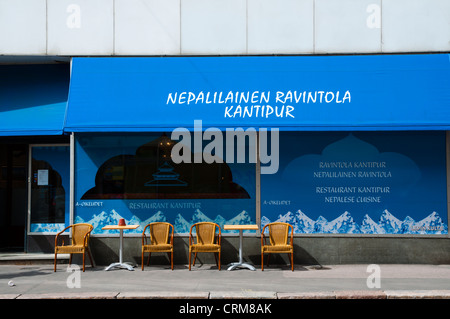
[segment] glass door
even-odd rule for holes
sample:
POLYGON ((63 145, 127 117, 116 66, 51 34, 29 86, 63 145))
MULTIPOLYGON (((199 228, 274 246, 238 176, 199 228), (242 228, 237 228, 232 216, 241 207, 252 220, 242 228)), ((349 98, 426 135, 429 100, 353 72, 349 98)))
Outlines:
POLYGON ((29 233, 42 234, 55 233, 64 229, 70 221, 69 216, 70 160, 70 150, 69 145, 32 145, 30 153, 30 164, 31 168, 30 181, 30 201, 29 224, 29 233))

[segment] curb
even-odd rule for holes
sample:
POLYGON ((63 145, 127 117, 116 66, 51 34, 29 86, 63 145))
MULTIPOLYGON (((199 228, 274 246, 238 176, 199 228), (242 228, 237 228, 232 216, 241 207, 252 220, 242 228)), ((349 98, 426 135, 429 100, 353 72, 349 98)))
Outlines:
POLYGON ((59 294, 54 293, 32 294, 22 294, 18 295, 15 299, 116 299, 118 292, 87 292, 83 293, 57 293, 59 294))
POLYGON ((277 298, 277 294, 276 292, 266 291, 248 291, 245 290, 241 291, 230 291, 222 292, 220 291, 210 292, 210 299, 279 299, 277 298))
POLYGON ((450 290, 416 290, 412 291, 394 290, 385 291, 388 299, 450 299, 450 290))
POLYGON ((18 294, 0 294, 0 299, 204 299, 282 299, 286 300, 305 299, 450 299, 450 290, 394 290, 378 291, 348 290, 346 291, 312 292, 292 293, 287 293, 264 291, 232 291, 222 292, 218 291, 212 292, 173 292, 169 291, 149 292, 98 292, 66 293, 18 294))
POLYGON ((117 295, 117 299, 209 299, 211 293, 207 292, 172 292, 169 291, 165 292, 122 292, 117 295))
POLYGON ((277 293, 278 300, 279 299, 336 299, 336 296, 334 292, 303 292, 301 293, 277 293))

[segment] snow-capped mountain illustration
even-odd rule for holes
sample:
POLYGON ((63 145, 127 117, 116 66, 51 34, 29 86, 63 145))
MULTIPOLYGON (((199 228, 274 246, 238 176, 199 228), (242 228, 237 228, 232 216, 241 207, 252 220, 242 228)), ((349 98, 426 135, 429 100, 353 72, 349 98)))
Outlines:
POLYGON ((394 233, 398 233, 398 230, 401 229, 402 222, 393 215, 388 211, 386 210, 385 209, 381 215, 379 223, 378 223, 382 229, 384 229, 385 233, 389 234, 394 233))
MULTIPOLYGON (((319 226, 320 223, 316 222, 304 214, 302 211, 299 210, 295 213, 289 212, 284 215, 279 215, 276 221, 290 223, 294 228, 294 233, 314 233, 315 225, 319 226)), ((261 226, 262 228, 267 224, 271 222, 265 215, 261 219, 261 226)))
POLYGON ((261 219, 261 229, 267 224, 271 222, 266 216, 262 216, 261 219))
MULTIPOLYGON (((402 221, 385 209, 381 214, 378 222, 375 222, 367 213, 364 217, 360 225, 356 223, 350 213, 346 211, 341 215, 331 221, 329 221, 322 216, 319 216, 316 221, 310 218, 299 209, 296 213, 288 212, 283 215, 279 215, 275 221, 280 222, 288 222, 294 226, 294 232, 299 233, 335 233, 388 234, 448 234, 448 227, 443 221, 437 212, 433 212, 428 216, 416 223, 409 215, 402 221)), ((266 224, 272 222, 265 216, 261 218, 262 228, 266 224)))
POLYGON ((324 230, 328 233, 360 233, 360 229, 359 225, 356 224, 353 219, 349 212, 346 211, 340 216, 332 221, 327 223, 325 226, 324 230))
POLYGON ((326 224, 327 226, 328 222, 323 216, 319 216, 319 217, 315 223, 314 224, 313 233, 326 233, 327 229, 326 224))
POLYGON ((153 222, 167 222, 167 219, 163 212, 159 211, 153 215, 149 218, 143 221, 141 221, 135 216, 133 216, 132 220, 130 220, 130 224, 138 224, 141 226, 137 229, 141 231, 142 231, 145 226, 146 225, 153 222), (135 220, 136 221, 133 221, 133 217, 135 220))
POLYGON ((220 215, 217 215, 215 219, 214 218, 214 222, 218 224, 222 229, 224 227, 222 226, 228 223, 226 219, 220 215))
POLYGON ((191 224, 180 214, 178 214, 175 219, 174 227, 177 232, 182 233, 189 233, 191 224))
MULTIPOLYGON (((95 213, 90 221, 85 221, 81 218, 78 215, 75 220, 75 223, 88 223, 94 226, 93 233, 109 233, 107 234, 119 233, 119 230, 107 230, 109 231, 102 230, 103 227, 109 225, 117 225, 119 221, 123 217, 113 209, 108 214, 104 211, 97 215, 95 213)), ((129 220, 126 220, 126 223, 129 224, 129 220)))
POLYGON ((366 214, 361 224, 360 231, 361 229, 361 233, 372 234, 381 234, 386 233, 382 230, 384 229, 377 223, 367 214, 366 214))
MULTIPOLYGON (((231 219, 227 221, 224 221, 222 225, 219 224, 222 228, 224 224, 235 225, 243 225, 254 224, 248 212, 244 210, 236 216, 231 219)), ((247 233, 254 232, 254 231, 247 230, 243 230, 243 233, 247 233)), ((234 231, 228 231, 231 233, 237 233, 240 231, 236 230, 232 230, 234 231)))
POLYGON ((196 209, 194 214, 192 216, 191 220, 191 224, 197 223, 200 222, 212 222, 214 221, 207 216, 201 211, 198 209, 196 209))
POLYGON ((62 231, 65 227, 65 223, 31 223, 30 226, 30 232, 37 232, 56 233, 62 231))
MULTIPOLYGON (((356 223, 350 212, 346 211, 336 218, 330 221, 320 215, 315 221, 300 210, 293 213, 289 211, 285 214, 281 214, 273 221, 290 223, 294 228, 294 233, 304 233, 308 234, 319 233, 333 233, 337 234, 341 233, 352 234, 448 234, 448 226, 443 221, 437 212, 433 212, 429 215, 421 220, 416 222, 409 215, 402 221, 385 209, 381 214, 377 222, 370 216, 367 213, 360 224, 356 223)), ((135 230, 129 230, 130 233, 141 233, 147 224, 158 221, 170 222, 163 212, 159 211, 145 220, 140 220, 137 216, 133 216, 129 219, 125 218, 113 209, 108 213, 104 211, 86 221, 77 216, 74 223, 87 222, 94 226, 93 234, 111 234, 118 233, 118 230, 110 230, 106 231, 101 228, 107 225, 118 225, 119 219, 124 218, 127 224, 134 225, 141 225, 135 230)), ((189 221, 182 214, 177 214, 173 222, 176 233, 189 233, 191 225, 195 223, 205 221, 218 223, 222 229, 225 224, 255 224, 249 213, 245 210, 228 220, 218 214, 213 220, 200 210, 196 208, 189 221)), ((261 229, 272 221, 266 216, 261 216, 261 229)), ((221 231, 227 233, 238 231, 226 231, 221 231)))
POLYGON ((434 233, 438 232, 444 234, 448 233, 448 229, 447 224, 443 223, 442 219, 437 212, 434 212, 428 216, 420 221, 413 224, 413 229, 418 233, 434 233))
MULTIPOLYGON (((150 217, 144 220, 139 219, 138 217, 133 215, 130 219, 125 218, 113 209, 108 213, 104 211, 97 215, 95 215, 89 220, 85 221, 78 216, 75 219, 75 223, 84 223, 84 222, 92 224, 94 227, 93 234, 115 234, 120 232, 117 230, 103 230, 102 228, 107 225, 117 225, 120 219, 124 218, 127 225, 140 225, 136 230, 127 230, 128 233, 141 233, 146 225, 152 222, 156 222, 160 221, 165 222, 170 222, 161 210, 150 217)), ((226 224, 254 224, 248 212, 244 210, 234 217, 228 220, 218 214, 214 220, 209 217, 200 210, 196 209, 191 217, 190 221, 186 220, 181 214, 177 214, 173 223, 176 233, 189 233, 191 225, 198 222, 214 222, 220 225, 221 229, 226 224)), ((226 231, 222 230, 222 232, 233 232, 231 231, 226 231)))

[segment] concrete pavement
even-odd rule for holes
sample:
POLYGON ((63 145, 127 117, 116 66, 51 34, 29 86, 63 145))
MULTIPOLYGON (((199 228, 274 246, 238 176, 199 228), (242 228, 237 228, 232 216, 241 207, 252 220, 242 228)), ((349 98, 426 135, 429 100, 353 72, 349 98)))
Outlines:
POLYGON ((201 299, 378 299, 450 299, 450 265, 419 265, 415 264, 401 265, 326 265, 306 266, 296 265, 293 273, 288 266, 272 265, 262 271, 257 267, 256 271, 245 269, 227 271, 224 264, 220 272, 215 265, 195 265, 190 272, 187 265, 175 265, 173 272, 168 265, 148 265, 142 272, 139 265, 132 271, 121 269, 105 271, 105 266, 97 266, 93 268, 86 264, 86 272, 81 272, 75 263, 70 267, 66 264, 59 264, 57 272, 53 272, 53 264, 1 264, 0 269, 0 299, 181 299, 185 300, 201 299))

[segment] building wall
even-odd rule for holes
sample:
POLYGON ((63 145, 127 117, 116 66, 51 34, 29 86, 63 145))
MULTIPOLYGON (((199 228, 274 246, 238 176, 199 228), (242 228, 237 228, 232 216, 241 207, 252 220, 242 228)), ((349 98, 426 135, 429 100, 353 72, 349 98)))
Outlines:
POLYGON ((450 50, 450 2, 446 0, 20 0, 0 0, 0 55, 47 55, 51 56, 118 55, 237 55, 379 53, 416 52, 445 52, 450 50))
MULTIPOLYGON (((0 0, 0 56, 21 63, 28 61, 13 56, 118 56, 263 55, 281 54, 292 55, 341 54, 380 54, 426 52, 450 52, 450 1, 446 0, 19 0, 0 0)), ((450 263, 449 237, 357 237, 337 236, 300 236, 295 238, 295 264, 374 263, 450 263)), ((93 237, 92 244, 94 258, 99 265, 117 261, 118 237, 107 238, 93 237)), ((245 237, 244 242, 244 258, 257 264, 260 260, 260 237, 245 237)), ((223 264, 237 260, 238 237, 228 237, 223 242, 223 264)), ((125 240, 125 259, 140 263, 140 238, 132 237, 125 240)), ((187 263, 187 237, 177 237, 176 244, 175 263, 187 263)), ((38 251, 53 251, 53 236, 31 238, 33 247, 38 251)), ((214 257, 206 255, 199 260, 213 264, 214 257)), ((287 260, 273 259, 274 263, 287 260)))

